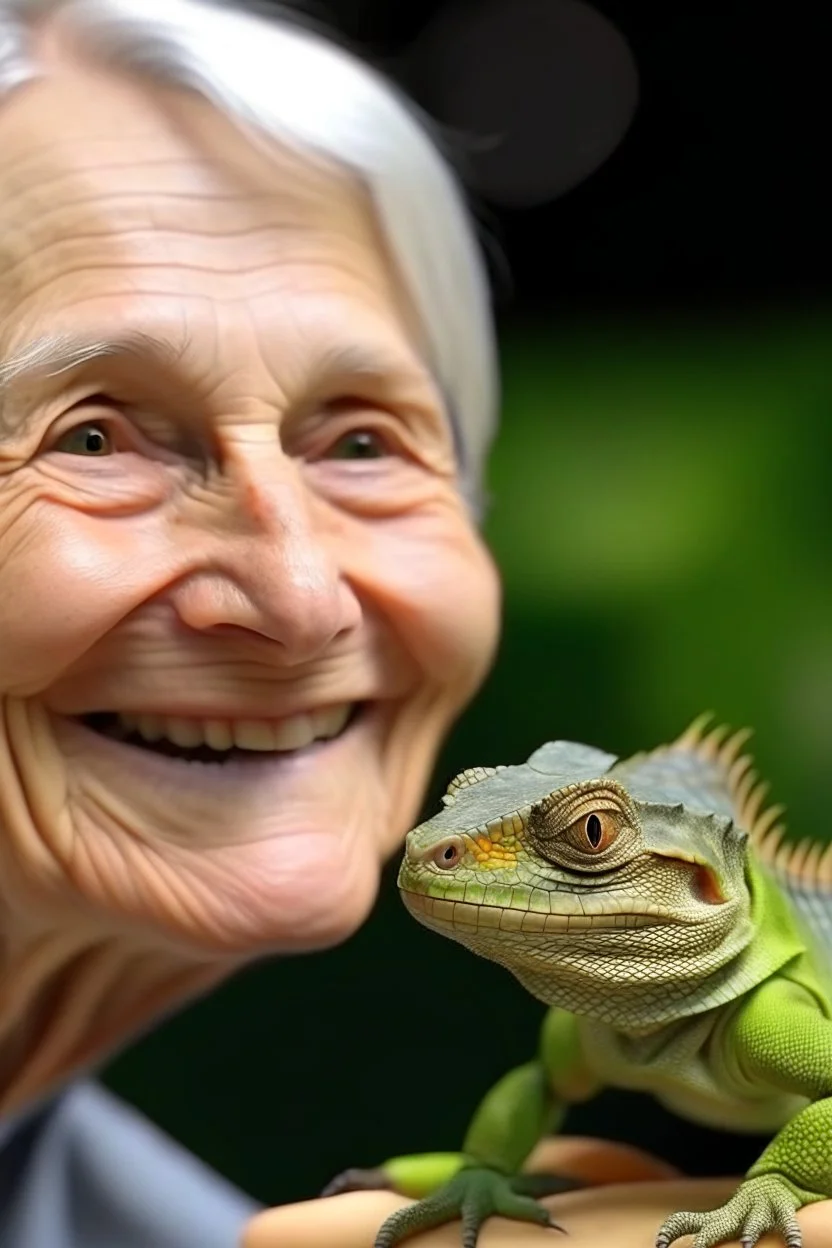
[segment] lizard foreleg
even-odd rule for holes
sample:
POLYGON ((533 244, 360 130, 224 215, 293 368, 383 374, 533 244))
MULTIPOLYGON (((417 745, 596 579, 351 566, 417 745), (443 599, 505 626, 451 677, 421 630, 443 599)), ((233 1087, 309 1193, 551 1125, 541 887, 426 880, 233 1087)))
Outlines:
POLYGON ((738 1238, 749 1248, 766 1232, 779 1231, 790 1248, 800 1248, 801 1234, 795 1215, 806 1204, 832 1198, 832 1024, 809 993, 785 979, 774 979, 753 993, 726 1030, 723 1061, 734 1066, 736 1074, 754 1086, 774 1088, 807 1097, 812 1102, 783 1127, 749 1171, 733 1198, 720 1209, 707 1213, 682 1212, 672 1216, 663 1224, 657 1240, 658 1248, 664 1248, 681 1235, 695 1233, 694 1248, 706 1248, 738 1238))

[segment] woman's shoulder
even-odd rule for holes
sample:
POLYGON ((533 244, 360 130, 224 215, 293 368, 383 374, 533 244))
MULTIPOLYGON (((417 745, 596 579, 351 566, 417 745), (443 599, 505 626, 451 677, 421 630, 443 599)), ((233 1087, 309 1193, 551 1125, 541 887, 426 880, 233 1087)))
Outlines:
POLYGON ((100 1248, 117 1243, 123 1248, 139 1248, 157 1242, 187 1248, 198 1242, 204 1248, 236 1248, 244 1222, 258 1209, 258 1204, 231 1185, 130 1106, 93 1081, 73 1083, 58 1096, 13 1119, 0 1122, 0 1242, 7 1248, 100 1248))

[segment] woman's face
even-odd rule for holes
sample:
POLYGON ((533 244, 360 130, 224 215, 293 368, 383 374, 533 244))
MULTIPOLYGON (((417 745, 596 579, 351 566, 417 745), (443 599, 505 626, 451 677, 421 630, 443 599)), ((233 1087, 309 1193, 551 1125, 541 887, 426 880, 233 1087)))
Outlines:
POLYGON ((440 738, 486 673, 496 640, 499 598, 495 572, 459 496, 451 432, 365 197, 345 176, 290 155, 256 153, 224 119, 196 98, 65 68, 4 102, 0 111, 0 814, 4 888, 49 912, 68 904, 78 920, 217 955, 313 947, 343 938, 364 918, 375 896, 379 867, 413 821, 440 738))

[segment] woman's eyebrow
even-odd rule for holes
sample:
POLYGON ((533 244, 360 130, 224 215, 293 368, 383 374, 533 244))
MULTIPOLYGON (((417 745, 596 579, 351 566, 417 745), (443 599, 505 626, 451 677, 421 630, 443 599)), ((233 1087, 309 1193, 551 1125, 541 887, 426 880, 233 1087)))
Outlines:
POLYGON ((425 379, 431 375, 427 365, 417 354, 393 349, 386 345, 353 342, 334 345, 323 350, 315 366, 316 376, 323 378, 341 378, 382 382, 393 377, 403 377, 408 380, 425 379))
MULTIPOLYGON (((169 366, 178 363, 189 345, 187 340, 178 343, 158 338, 142 330, 130 330, 113 337, 99 338, 69 333, 55 333, 42 335, 16 350, 13 356, 0 361, 0 396, 15 385, 37 377, 58 375, 100 358, 115 357, 153 358, 169 366)), ((416 362, 384 345, 350 342, 334 344, 323 350, 316 368, 323 373, 382 376, 407 364, 412 368, 416 362)))
POLYGON ((134 358, 146 363, 154 361, 168 368, 180 361, 188 342, 177 343, 160 339, 140 330, 129 330, 112 337, 101 338, 69 333, 51 333, 37 337, 16 350, 13 355, 0 361, 0 438, 12 436, 23 417, 14 418, 4 404, 15 390, 32 381, 59 376, 102 358, 134 358))
POLYGON ((34 377, 58 375, 102 357, 128 357, 155 358, 169 365, 180 360, 188 343, 175 343, 158 338, 141 330, 129 330, 112 337, 99 338, 69 333, 44 334, 19 348, 12 357, 0 362, 0 395, 11 386, 34 377))
MULTIPOLYGON (((188 346, 188 340, 175 341, 158 338, 142 330, 130 330, 112 337, 100 338, 69 333, 56 333, 39 336, 16 350, 12 356, 0 361, 0 441, 17 433, 26 415, 8 409, 6 402, 11 395, 25 384, 71 372, 99 359, 139 359, 143 364, 154 363, 169 369, 180 362, 188 346)), ((402 354, 385 345, 353 342, 336 344, 324 349, 316 364, 315 372, 319 378, 349 378, 381 383, 393 376, 404 376, 410 381, 426 381, 431 373, 417 355, 402 354)))

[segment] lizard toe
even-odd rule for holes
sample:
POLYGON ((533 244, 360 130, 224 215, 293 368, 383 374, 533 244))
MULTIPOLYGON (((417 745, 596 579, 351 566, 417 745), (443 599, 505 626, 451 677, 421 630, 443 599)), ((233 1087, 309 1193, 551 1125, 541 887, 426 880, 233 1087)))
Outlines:
POLYGON ((660 1228, 656 1240, 656 1248, 667 1248, 680 1237, 698 1232, 701 1228, 704 1215, 698 1212, 690 1211, 680 1211, 667 1218, 660 1228))
POLYGON ((328 1197, 354 1191, 379 1190, 391 1190, 391 1183, 381 1168, 366 1169, 350 1168, 335 1176, 324 1188, 320 1194, 322 1199, 328 1197))
POLYGON ((551 1216, 546 1208, 530 1197, 511 1191, 502 1191, 496 1198, 493 1212, 501 1216, 515 1220, 532 1222, 544 1226, 551 1226, 551 1216))
POLYGON ((376 1236, 374 1248, 390 1248, 411 1236, 444 1224, 454 1219, 460 1213, 460 1207, 448 1190, 450 1183, 431 1196, 395 1212, 384 1221, 376 1236))

